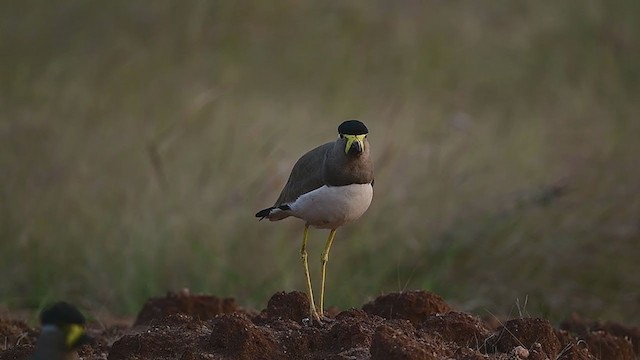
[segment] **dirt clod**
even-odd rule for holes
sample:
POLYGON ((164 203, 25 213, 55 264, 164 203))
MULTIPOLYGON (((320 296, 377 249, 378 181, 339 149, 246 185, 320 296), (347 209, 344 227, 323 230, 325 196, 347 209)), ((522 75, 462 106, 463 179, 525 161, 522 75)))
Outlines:
POLYGON ((265 313, 268 318, 273 319, 279 318, 286 319, 301 323, 304 318, 308 318, 310 315, 310 305, 306 294, 296 291, 288 293, 284 292, 279 292, 273 295, 269 301, 265 313))
MULTIPOLYGON (((537 342, 541 348, 540 352, 544 352, 544 355, 550 358, 556 358, 560 350, 561 344, 554 331, 554 329, 547 320, 539 318, 523 318, 508 321, 494 333, 490 335, 486 342, 489 352, 503 352, 508 353, 513 349, 519 346, 532 350, 537 342)), ((532 353, 529 358, 532 359, 537 356, 530 350, 532 353)))
POLYGON ((414 338, 400 330, 387 325, 383 325, 376 329, 371 346, 371 352, 372 360, 398 359, 407 360, 432 359, 436 359, 435 354, 429 351, 426 346, 420 343, 414 338))
POLYGON ((113 343, 109 352, 108 360, 132 359, 130 358, 147 359, 179 358, 196 348, 201 348, 205 338, 210 334, 211 330, 207 323, 181 313, 177 313, 163 318, 162 322, 149 327, 143 326, 137 326, 113 343))
POLYGON ((604 331, 596 331, 588 334, 585 339, 588 345, 590 352, 597 358, 603 360, 615 359, 620 360, 631 360, 635 359, 631 342, 627 339, 614 336, 604 331))
POLYGON ((204 320, 211 319, 219 314, 236 312, 240 310, 233 298, 219 298, 215 296, 203 295, 192 295, 186 289, 178 293, 170 292, 164 297, 150 299, 145 303, 136 320, 135 325, 146 325, 151 324, 157 320, 172 314, 180 313, 188 315, 196 319, 204 320))
POLYGON ((561 349, 558 355, 558 360, 595 360, 596 358, 590 353, 586 342, 579 339, 576 335, 564 330, 555 329, 555 333, 561 344, 561 349))
POLYGON ((640 327, 636 326, 635 327, 625 326, 621 324, 612 322, 608 322, 586 321, 576 314, 572 314, 569 318, 560 324, 560 328, 575 334, 582 340, 586 340, 591 337, 593 342, 593 332, 603 332, 612 335, 616 337, 629 339, 631 341, 633 350, 637 357, 640 357, 640 327))
POLYGON ((243 314, 225 314, 218 317, 212 321, 212 330, 209 339, 210 348, 215 352, 236 359, 283 359, 282 353, 272 334, 265 329, 255 326, 247 316, 243 314))
POLYGON ((430 315, 435 314, 443 314, 452 310, 440 296, 430 292, 422 291, 408 291, 410 292, 394 293, 381 296, 369 303, 363 306, 363 310, 367 313, 380 316, 389 319, 408 319, 412 324, 417 325, 430 315))
POLYGON ((527 349, 521 346, 518 346, 513 349, 509 352, 510 357, 514 357, 520 359, 525 359, 529 357, 530 353, 527 349))
POLYGON ((0 348, 6 344, 13 344, 17 345, 26 343, 30 343, 30 340, 38 335, 27 326, 24 322, 15 320, 7 320, 0 322, 0 339, 3 343, 0 343, 0 348))
POLYGON ((437 314, 428 316, 418 327, 419 330, 427 334, 440 336, 442 339, 446 339, 455 343, 461 347, 468 347, 473 349, 477 349, 481 348, 483 341, 490 334, 489 330, 485 328, 479 319, 468 314, 460 312, 451 312, 444 314, 437 314))

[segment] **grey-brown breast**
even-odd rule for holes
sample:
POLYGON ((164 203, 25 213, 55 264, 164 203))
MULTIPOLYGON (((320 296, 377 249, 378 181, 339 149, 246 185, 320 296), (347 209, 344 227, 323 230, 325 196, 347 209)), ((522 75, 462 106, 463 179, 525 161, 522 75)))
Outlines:
POLYGON ((370 156, 370 146, 368 141, 365 137, 363 152, 357 155, 349 155, 345 153, 346 139, 339 138, 331 149, 327 152, 327 156, 323 165, 323 178, 326 185, 333 186, 343 186, 353 184, 367 184, 373 182, 374 174, 374 169, 373 162, 370 156))
POLYGON ((299 159, 294 166, 286 185, 274 205, 276 207, 296 200, 300 196, 326 185, 331 186, 342 186, 352 184, 365 184, 373 182, 373 165, 370 155, 368 142, 365 138, 365 149, 359 156, 350 156, 345 153, 346 139, 340 138, 335 141, 324 144, 308 152, 299 159))

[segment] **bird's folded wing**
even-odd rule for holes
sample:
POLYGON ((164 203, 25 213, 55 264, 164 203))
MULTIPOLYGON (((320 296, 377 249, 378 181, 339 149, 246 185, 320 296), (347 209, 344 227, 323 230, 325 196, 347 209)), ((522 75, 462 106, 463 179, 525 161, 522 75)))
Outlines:
POLYGON ((325 185, 323 174, 323 165, 327 152, 334 146, 334 142, 330 142, 317 147, 304 154, 295 164, 288 180, 280 195, 274 205, 277 206, 295 201, 299 196, 319 188, 325 185))

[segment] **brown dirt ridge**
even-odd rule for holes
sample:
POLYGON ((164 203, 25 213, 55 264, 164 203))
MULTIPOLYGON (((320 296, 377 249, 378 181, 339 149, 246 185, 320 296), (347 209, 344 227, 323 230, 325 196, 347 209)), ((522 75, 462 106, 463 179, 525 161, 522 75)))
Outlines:
MULTIPOLYGON (((484 321, 473 315, 453 310, 439 295, 424 291, 413 291, 383 295, 361 308, 330 312, 331 320, 321 324, 311 324, 306 317, 309 305, 305 294, 298 292, 280 292, 273 295, 265 309, 258 313, 246 310, 237 305, 234 299, 192 294, 184 291, 148 300, 139 313, 133 326, 101 326, 91 323, 87 332, 94 338, 93 342, 79 349, 79 356, 84 360, 103 359, 114 360, 129 359, 148 360, 253 359, 277 360, 294 359, 361 360, 401 359, 405 360, 430 359, 530 359, 534 360, 553 359, 575 360, 580 359, 635 359, 639 358, 640 328, 611 323, 587 322, 574 315, 556 328, 543 318, 518 318, 502 322, 484 321)), ((39 330, 31 328, 21 321, 0 319, 0 360, 25 359, 33 352, 39 330)))

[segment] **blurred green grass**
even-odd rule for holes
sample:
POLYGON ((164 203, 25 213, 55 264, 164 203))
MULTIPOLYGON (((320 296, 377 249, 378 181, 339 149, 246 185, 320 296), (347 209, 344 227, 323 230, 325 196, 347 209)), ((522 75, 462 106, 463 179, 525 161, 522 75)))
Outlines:
MULTIPOLYGON (((118 313, 135 313, 146 298, 185 287, 222 296, 234 296, 247 306, 261 308, 274 291, 304 289, 299 253, 302 223, 290 220, 275 224, 255 221, 254 212, 273 203, 295 160, 313 145, 333 139, 338 122, 357 117, 367 122, 376 163, 376 194, 371 208, 361 220, 340 230, 330 258, 327 303, 350 308, 384 292, 418 288, 434 290, 459 307, 481 313, 516 313, 516 303, 528 298, 527 312, 561 319, 573 311, 595 318, 640 322, 640 216, 639 123, 640 97, 640 3, 633 1, 498 2, 383 1, 273 2, 93 1, 3 3, 0 13, 0 234, 0 302, 17 307, 34 306, 60 297, 118 313)), ((315 283, 325 231, 312 231, 311 256, 315 283)))

